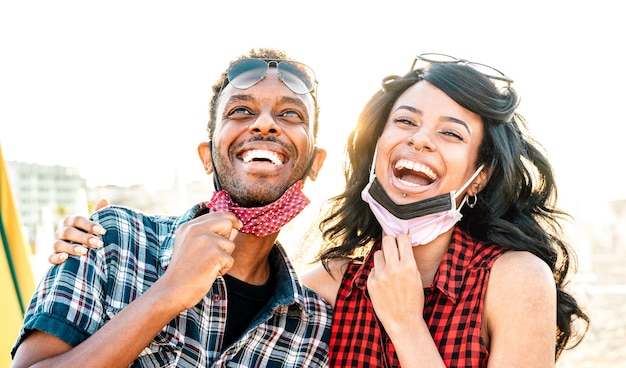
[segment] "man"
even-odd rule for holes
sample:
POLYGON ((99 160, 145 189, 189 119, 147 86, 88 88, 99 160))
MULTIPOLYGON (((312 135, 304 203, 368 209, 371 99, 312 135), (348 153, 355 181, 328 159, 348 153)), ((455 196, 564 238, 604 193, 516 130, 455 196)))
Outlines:
POLYGON ((306 176, 314 180, 325 159, 325 151, 315 147, 318 111, 315 95, 316 82, 313 71, 303 64, 288 60, 284 54, 275 50, 261 49, 235 61, 213 87, 208 128, 210 142, 200 143, 198 152, 207 174, 213 174, 216 190, 210 202, 197 204, 182 216, 148 216, 122 207, 108 206, 90 217, 107 231, 102 237, 103 247, 88 251, 85 257, 73 258, 49 271, 35 294, 25 317, 23 328, 13 349, 14 367, 33 366, 123 367, 127 366, 296 367, 316 367, 326 365, 331 308, 315 293, 301 285, 282 247, 276 241, 279 229, 309 203, 300 190, 306 176))

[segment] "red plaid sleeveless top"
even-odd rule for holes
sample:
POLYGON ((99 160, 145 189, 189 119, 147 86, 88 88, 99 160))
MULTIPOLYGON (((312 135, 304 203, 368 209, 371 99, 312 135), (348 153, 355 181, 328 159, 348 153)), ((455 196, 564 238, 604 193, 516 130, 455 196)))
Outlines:
MULTIPOLYGON (((454 231, 450 246, 439 267, 433 285, 424 289, 425 295, 424 317, 441 355, 447 367, 486 367, 489 354, 482 340, 481 321, 484 297, 491 268, 494 262, 507 249, 494 245, 489 245, 475 241, 458 227, 454 231)), ((362 264, 353 262, 348 265, 339 290, 333 316, 330 345, 330 367, 400 367, 393 344, 376 318, 372 304, 366 293, 366 282, 373 265, 373 252, 381 247, 377 243, 362 264)))

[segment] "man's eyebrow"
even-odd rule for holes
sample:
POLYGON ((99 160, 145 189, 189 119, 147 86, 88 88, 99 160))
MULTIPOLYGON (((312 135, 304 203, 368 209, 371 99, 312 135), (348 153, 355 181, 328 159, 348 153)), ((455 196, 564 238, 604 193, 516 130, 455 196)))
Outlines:
MULTIPOLYGON (((447 121, 461 125, 471 134, 471 130, 469 128, 468 124, 462 120, 459 119, 451 116, 444 116, 441 120, 447 121)), ((400 105, 395 111, 401 110, 403 109, 419 115, 423 115, 422 111, 412 106, 406 105, 400 105)))
POLYGON ((306 106, 300 99, 287 96, 284 96, 280 98, 280 102, 283 103, 289 103, 298 105, 298 106, 306 111, 307 110, 306 106))
POLYGON ((251 95, 243 94, 236 94, 238 95, 233 95, 229 96, 228 100, 245 101, 253 101, 254 99, 251 95))

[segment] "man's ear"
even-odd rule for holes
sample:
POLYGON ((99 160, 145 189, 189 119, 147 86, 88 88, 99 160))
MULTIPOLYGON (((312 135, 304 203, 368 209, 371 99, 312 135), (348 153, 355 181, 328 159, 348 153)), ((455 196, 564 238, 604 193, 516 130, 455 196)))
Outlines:
POLYGON ((199 144, 197 149, 199 157, 203 165, 204 169, 207 174, 212 174, 213 170, 211 152, 211 146, 209 142, 203 142, 199 144))
POLYGON ((311 167, 308 173, 308 178, 309 178, 313 181, 315 181, 322 167, 326 157, 326 150, 322 148, 316 148, 315 153, 311 167))

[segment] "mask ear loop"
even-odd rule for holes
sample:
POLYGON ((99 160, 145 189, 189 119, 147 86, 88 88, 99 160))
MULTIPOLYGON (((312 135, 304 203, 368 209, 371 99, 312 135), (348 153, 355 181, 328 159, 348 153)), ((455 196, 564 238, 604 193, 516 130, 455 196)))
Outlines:
MULTIPOLYGON (((454 199, 456 199, 460 193, 464 193, 463 192, 477 176, 483 169, 485 165, 483 163, 469 179, 454 195, 454 199)), ((457 210, 460 210, 466 202, 469 196, 465 195, 462 201, 457 210)))
MULTIPOLYGON (((215 189, 218 192, 222 190, 221 185, 219 182, 219 178, 217 170, 216 165, 212 164, 213 168, 213 181, 215 189)), ((212 161, 214 156, 213 154, 212 145, 212 140, 208 142, 210 149, 211 157, 212 161)))
POLYGON ((373 156, 372 161, 370 168, 369 183, 372 183, 376 175, 375 174, 375 164, 377 157, 378 143, 377 141, 375 148, 373 156))

